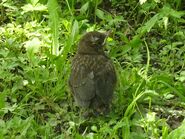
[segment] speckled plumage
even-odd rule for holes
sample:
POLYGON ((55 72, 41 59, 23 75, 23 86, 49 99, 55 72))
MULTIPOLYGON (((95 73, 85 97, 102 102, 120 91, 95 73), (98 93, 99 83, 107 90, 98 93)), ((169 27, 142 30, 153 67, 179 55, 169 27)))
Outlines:
POLYGON ((89 32, 83 36, 79 43, 79 45, 77 53, 74 57, 72 63, 72 67, 70 76, 69 80, 69 84, 70 88, 75 100, 78 105, 84 108, 90 108, 100 113, 106 111, 109 107, 109 105, 112 99, 113 93, 116 83, 116 75, 114 67, 112 62, 105 54, 103 50, 103 46, 106 38, 106 35, 102 33, 96 32, 89 32))

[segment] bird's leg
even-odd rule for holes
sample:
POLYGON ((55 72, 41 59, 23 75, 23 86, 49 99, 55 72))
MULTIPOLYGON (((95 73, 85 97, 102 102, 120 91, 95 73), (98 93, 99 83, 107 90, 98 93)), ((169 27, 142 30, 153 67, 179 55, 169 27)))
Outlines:
POLYGON ((82 108, 80 111, 80 117, 82 117, 86 119, 92 116, 92 109, 86 108, 82 108))
POLYGON ((104 106, 99 107, 96 109, 94 109, 93 114, 96 116, 103 115, 107 115, 110 111, 110 109, 108 105, 104 105, 104 106))

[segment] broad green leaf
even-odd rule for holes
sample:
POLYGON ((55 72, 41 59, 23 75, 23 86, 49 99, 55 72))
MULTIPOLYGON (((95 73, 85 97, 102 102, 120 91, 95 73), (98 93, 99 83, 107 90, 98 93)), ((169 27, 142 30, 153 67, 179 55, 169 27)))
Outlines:
POLYGON ((52 54, 57 55, 59 54, 59 39, 58 41, 59 37, 59 13, 58 15, 59 6, 57 0, 48 0, 48 5, 47 3, 49 14, 49 21, 50 25, 49 23, 52 33, 52 44, 51 48, 52 46, 51 50, 52 48, 52 54))
POLYGON ((33 38, 33 39, 26 42, 25 41, 25 45, 24 45, 27 51, 33 51, 31 52, 35 53, 39 52, 39 50, 41 46, 41 41, 37 38, 33 38))
POLYGON ((147 0, 139 0, 139 1, 141 5, 145 3, 147 0))
POLYGON ((71 39, 72 43, 74 42, 75 38, 79 31, 78 21, 76 20, 75 20, 72 27, 71 37, 73 38, 71 38, 72 40, 71 39))
POLYGON ((132 47, 128 44, 127 44, 123 46, 122 53, 123 54, 127 53, 131 48, 132 47))
POLYGON ((183 71, 179 74, 181 75, 175 78, 182 82, 184 82, 185 80, 185 71, 183 71))
POLYGON ((38 3, 34 8, 35 11, 46 11, 47 9, 48 8, 44 5, 38 3))
POLYGON ((168 135, 167 139, 185 139, 185 120, 183 121, 181 126, 174 130, 168 135))
POLYGON ((100 19, 104 19, 105 17, 104 18, 105 15, 103 11, 99 9, 96 9, 96 14, 100 19))
POLYGON ((160 14, 163 16, 171 16, 177 18, 181 18, 184 14, 185 16, 185 12, 183 11, 177 11, 168 6, 165 6, 161 9, 160 14))
POLYGON ((139 47, 141 43, 141 40, 139 35, 135 35, 131 41, 129 43, 130 46, 134 48, 135 47, 139 47))
POLYGON ((145 25, 141 27, 136 31, 140 34, 144 34, 146 32, 150 32, 151 29, 156 23, 160 18, 159 14, 154 15, 149 21, 148 21, 144 24, 145 25))
POLYGON ((35 5, 27 4, 21 7, 23 10, 22 14, 27 13, 25 12, 39 11, 46 11, 47 9, 48 8, 44 5, 39 3, 35 5))
POLYGON ((38 0, 31 0, 31 4, 34 5, 35 5, 40 1, 38 0))
POLYGON ((167 30, 168 22, 168 17, 163 17, 164 26, 165 30, 167 30))
POLYGON ((160 3, 162 1, 158 0, 154 0, 156 3, 160 3))
POLYGON ((156 118, 156 113, 154 112, 148 112, 146 115, 146 121, 149 122, 155 122, 156 118))
POLYGON ((86 13, 86 12, 89 7, 89 2, 87 2, 80 8, 80 12, 83 14, 86 13))

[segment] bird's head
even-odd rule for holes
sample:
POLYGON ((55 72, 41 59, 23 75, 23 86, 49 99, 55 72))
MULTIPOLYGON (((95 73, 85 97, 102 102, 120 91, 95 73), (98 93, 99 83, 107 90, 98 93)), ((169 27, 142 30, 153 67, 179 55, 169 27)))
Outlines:
POLYGON ((78 48, 78 53, 89 54, 100 54, 104 53, 103 51, 103 47, 105 44, 106 40, 110 33, 111 32, 102 33, 95 31, 91 31, 93 32, 89 32, 84 35, 80 40, 78 48))

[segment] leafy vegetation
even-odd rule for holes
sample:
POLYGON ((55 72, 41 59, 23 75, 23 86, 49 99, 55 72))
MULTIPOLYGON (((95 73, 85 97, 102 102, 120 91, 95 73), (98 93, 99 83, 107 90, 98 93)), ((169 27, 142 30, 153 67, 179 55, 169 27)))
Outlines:
POLYGON ((147 138, 156 139, 160 138, 165 139, 185 139, 185 124, 184 120, 185 112, 185 10, 184 0, 170 0, 166 1, 154 0, 139 0, 141 1, 125 0, 121 1, 117 0, 80 0, 67 0, 63 1, 51 0, 29 0, 23 1, 1 0, 0 5, 0 99, 0 138, 68 138, 93 138, 97 139, 102 138, 116 138, 130 139, 134 138, 143 139, 147 138), (79 108, 75 106, 70 92, 68 88, 68 77, 70 70, 70 62, 77 48, 78 41, 81 36, 85 32, 94 30, 101 31, 112 30, 112 36, 107 39, 106 53, 113 59, 116 69, 118 78, 118 82, 113 101, 112 110, 109 115, 105 116, 93 117, 89 119, 83 119, 79 114, 79 108))

